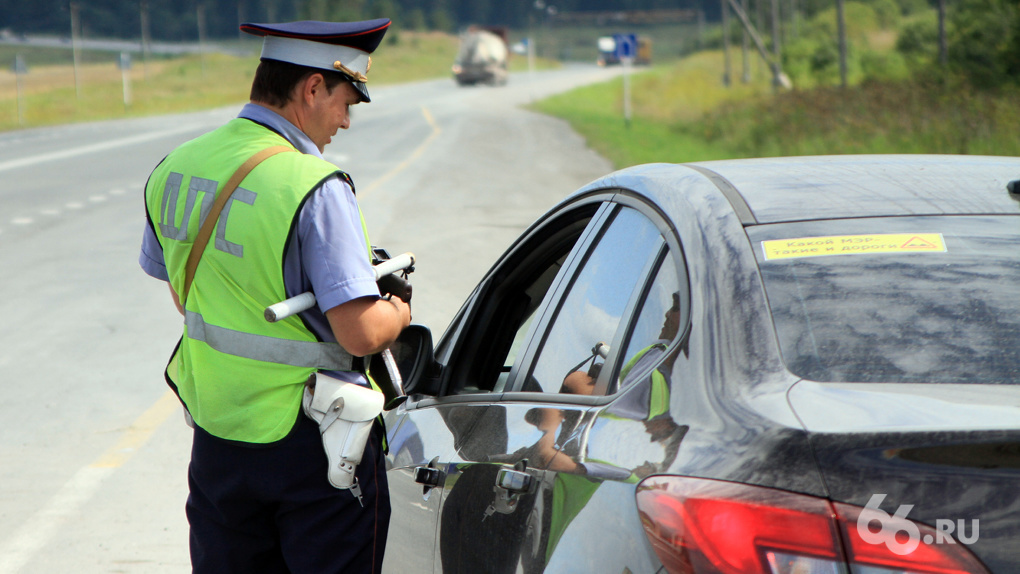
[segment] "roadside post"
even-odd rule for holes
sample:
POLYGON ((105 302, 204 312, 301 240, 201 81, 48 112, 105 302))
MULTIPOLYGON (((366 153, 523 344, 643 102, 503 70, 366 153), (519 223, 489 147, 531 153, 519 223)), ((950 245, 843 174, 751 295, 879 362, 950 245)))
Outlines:
POLYGON ((71 35, 73 64, 76 94, 76 100, 80 101, 82 92, 83 72, 81 69, 81 33, 80 10, 80 4, 76 1, 70 2, 71 22, 71 35))
POLYGON ((122 74, 123 94, 123 98, 125 109, 126 110, 131 107, 132 102, 131 85, 129 72, 132 66, 130 54, 126 52, 120 52, 119 67, 122 74))
POLYGON ((529 89, 531 97, 530 98, 532 102, 535 100, 534 89, 534 81, 535 55, 533 38, 527 37, 522 41, 525 43, 527 56, 529 76, 529 89))
POLYGON ((624 92, 623 97, 624 117, 626 125, 629 129, 631 121, 631 97, 630 74, 637 48, 637 39, 636 34, 615 34, 614 38, 616 46, 616 56, 623 67, 623 86, 624 92))
POLYGON ((13 71, 15 75, 16 83, 17 117, 19 126, 23 126, 25 122, 24 117, 24 108, 22 84, 21 76, 28 73, 28 69, 23 56, 20 53, 15 55, 15 61, 13 67, 13 71))

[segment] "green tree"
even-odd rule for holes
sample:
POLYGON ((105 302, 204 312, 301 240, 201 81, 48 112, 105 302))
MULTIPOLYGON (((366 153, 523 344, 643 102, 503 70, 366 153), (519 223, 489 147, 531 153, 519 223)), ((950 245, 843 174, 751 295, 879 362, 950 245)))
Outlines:
POLYGON ((1016 0, 962 0, 949 14, 952 26, 949 36, 949 61, 954 71, 967 77, 979 87, 993 87, 1018 80, 1009 72, 1018 63, 1017 48, 1020 43, 1017 39, 1020 14, 1016 0))
POLYGON ((333 21, 356 21, 366 19, 366 0, 331 0, 330 4, 329 19, 333 21))
POLYGON ((454 31, 456 24, 454 19, 448 10, 445 0, 436 0, 429 15, 430 27, 435 30, 447 32, 454 31))
POLYGON ((381 18, 389 18, 397 25, 402 24, 402 16, 399 4, 393 0, 372 0, 367 7, 365 16, 370 19, 381 18))
POLYGON ((302 19, 311 20, 325 20, 327 17, 329 9, 328 0, 305 0, 300 9, 299 14, 302 19))
POLYGON ((420 7, 416 7, 406 14, 405 19, 405 27, 411 30, 419 31, 423 31, 427 29, 427 24, 424 11, 420 7))
POLYGON ((907 61, 916 66, 928 65, 935 61, 938 54, 938 15, 933 9, 921 14, 916 15, 901 26, 897 39, 896 49, 907 61))

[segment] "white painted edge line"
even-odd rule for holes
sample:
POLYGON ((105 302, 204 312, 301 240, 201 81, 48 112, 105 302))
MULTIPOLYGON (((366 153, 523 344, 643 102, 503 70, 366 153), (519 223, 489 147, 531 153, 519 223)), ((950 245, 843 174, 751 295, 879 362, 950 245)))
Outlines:
POLYGON ((89 501, 107 479, 142 447, 156 429, 174 412, 178 411, 180 403, 174 393, 168 391, 126 429, 119 441, 89 465, 78 470, 48 502, 45 506, 25 521, 0 547, 0 574, 16 574, 46 546, 64 524, 76 514, 82 506, 89 501))
POLYGON ((35 165, 41 163, 66 159, 78 156, 136 144, 191 131, 201 130, 202 126, 198 124, 191 124, 170 129, 142 134, 64 150, 41 154, 19 159, 0 162, 0 172, 35 165))

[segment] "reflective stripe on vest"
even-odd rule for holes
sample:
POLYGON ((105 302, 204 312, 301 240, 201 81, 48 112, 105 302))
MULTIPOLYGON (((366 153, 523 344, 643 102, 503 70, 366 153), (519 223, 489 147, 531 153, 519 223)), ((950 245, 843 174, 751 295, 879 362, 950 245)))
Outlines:
MULTIPOLYGON (((215 232, 198 267, 185 306, 184 337, 167 370, 167 377, 201 429, 219 438, 250 443, 271 443, 286 437, 300 414, 303 384, 315 370, 350 371, 357 363, 337 342, 321 342, 298 315, 272 324, 264 321, 264 308, 287 297, 282 261, 302 203, 315 189, 331 176, 350 181, 334 165, 311 155, 283 152, 259 164, 231 196, 217 220, 215 232)), ((199 228, 210 210, 206 208, 242 162, 267 147, 289 144, 281 136, 249 120, 235 119, 218 129, 176 148, 154 171, 146 187, 146 206, 163 250, 171 285, 180 294, 184 283, 186 262, 199 228)))
POLYGON ((219 352, 254 360, 315 369, 341 371, 351 371, 353 364, 353 357, 335 342, 328 343, 282 339, 242 332, 207 324, 202 315, 187 310, 185 320, 189 339, 203 342, 219 352))

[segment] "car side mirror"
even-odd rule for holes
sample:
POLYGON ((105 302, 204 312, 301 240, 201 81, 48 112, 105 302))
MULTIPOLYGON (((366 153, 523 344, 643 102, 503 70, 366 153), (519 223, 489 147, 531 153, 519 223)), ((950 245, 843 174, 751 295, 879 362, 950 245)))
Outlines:
POLYGON ((390 348, 404 384, 405 393, 418 393, 430 395, 438 395, 439 367, 435 360, 433 342, 430 330, 422 325, 409 325, 400 335, 390 348))

